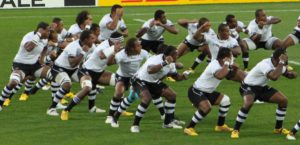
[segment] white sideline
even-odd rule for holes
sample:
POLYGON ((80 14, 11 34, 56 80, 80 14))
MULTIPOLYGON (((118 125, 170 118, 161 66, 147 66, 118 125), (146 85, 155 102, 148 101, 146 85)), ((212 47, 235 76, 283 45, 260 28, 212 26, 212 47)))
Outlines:
POLYGON ((146 20, 140 19, 133 19, 134 21, 143 23, 147 21, 146 20))
MULTIPOLYGON (((240 11, 235 10, 231 11, 230 10, 226 11, 206 11, 200 12, 202 11, 185 12, 169 12, 166 14, 171 15, 178 15, 195 14, 217 14, 222 13, 220 14, 229 13, 254 13, 254 10, 238 10, 240 11)), ((15 19, 26 18, 24 19, 33 18, 40 18, 51 17, 55 17, 55 15, 49 16, 50 15, 46 16, 0 16, 0 19, 15 19)), ((268 12, 300 12, 300 9, 294 9, 276 10, 270 10, 264 9, 268 12)), ((127 13, 124 15, 131 16, 137 16, 142 15, 140 16, 147 15, 153 15, 153 13, 127 13)), ((66 17, 75 17, 75 15, 62 15, 58 16, 63 18, 66 17)))
POLYGON ((290 60, 287 62, 295 65, 300 66, 300 62, 294 61, 290 61, 290 60))

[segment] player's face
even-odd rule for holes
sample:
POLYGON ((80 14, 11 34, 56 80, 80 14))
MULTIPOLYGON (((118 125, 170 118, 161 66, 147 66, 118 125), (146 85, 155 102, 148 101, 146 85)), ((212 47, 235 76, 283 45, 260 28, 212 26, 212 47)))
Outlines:
POLYGON ((162 24, 166 24, 167 23, 167 19, 165 14, 162 14, 160 20, 162 24))
POLYGON ((297 21, 297 25, 300 29, 300 20, 297 21))
POLYGON ((45 39, 49 38, 50 32, 50 27, 48 26, 45 30, 44 28, 42 34, 41 32, 41 37, 45 39))
POLYGON ((173 51, 175 52, 172 52, 170 56, 172 57, 174 62, 176 62, 177 58, 177 51, 173 51))
POLYGON ((51 41, 55 43, 59 42, 58 41, 58 34, 57 33, 53 33, 52 35, 51 33, 52 37, 51 41))
POLYGON ((87 19, 85 21, 85 25, 91 25, 93 23, 93 19, 91 15, 88 15, 87 19))
POLYGON ((95 32, 94 30, 93 33, 97 38, 100 34, 100 28, 96 28, 95 32))
POLYGON ((204 28, 204 32, 208 32, 210 30, 211 26, 211 22, 208 21, 208 23, 204 28))
POLYGON ((56 28, 56 32, 61 33, 62 29, 63 31, 64 25, 62 21, 58 23, 56 28))
POLYGON ((256 21, 262 21, 267 19, 267 17, 265 11, 261 11, 256 19, 258 20, 256 21))
POLYGON ((85 41, 85 45, 86 45, 90 48, 91 48, 96 39, 96 36, 94 34, 90 34, 89 39, 88 37, 85 41))
POLYGON ((226 40, 229 39, 230 34, 229 27, 225 27, 219 34, 222 40, 226 40))
POLYGON ((135 54, 140 54, 142 46, 141 45, 139 41, 137 40, 134 42, 135 46, 134 44, 135 48, 134 47, 135 54))
POLYGON ((230 23, 228 23, 229 27, 232 29, 237 27, 237 20, 234 18, 232 18, 230 23))

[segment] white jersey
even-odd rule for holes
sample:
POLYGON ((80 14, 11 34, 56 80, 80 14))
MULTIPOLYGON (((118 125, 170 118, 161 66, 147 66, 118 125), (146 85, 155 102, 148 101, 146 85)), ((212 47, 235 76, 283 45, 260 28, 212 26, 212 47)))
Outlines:
POLYGON ((110 38, 111 34, 117 31, 119 30, 117 29, 127 29, 127 27, 124 20, 122 19, 119 20, 117 24, 117 27, 113 30, 111 30, 107 28, 107 24, 112 22, 114 20, 112 19, 110 14, 107 14, 103 16, 99 23, 101 33, 100 34, 98 39, 101 41, 102 41, 106 40, 110 38))
MULTIPOLYGON (((271 60, 271 58, 267 58, 258 63, 247 75, 244 80, 244 83, 251 86, 266 86, 268 81, 269 81, 268 76, 267 78, 268 73, 276 69, 276 68, 273 64, 271 60)), ((284 66, 283 68, 282 75, 286 70, 286 66, 284 66)))
MULTIPOLYGON (((233 39, 237 39, 241 36, 239 36, 239 32, 236 31, 236 28, 232 28, 234 29, 230 29, 230 33, 231 37, 235 38, 233 39)), ((237 26, 241 28, 244 28, 245 26, 243 22, 239 21, 237 21, 237 26)))
POLYGON ((147 51, 142 49, 139 55, 128 56, 125 51, 125 49, 123 49, 115 55, 115 58, 116 62, 119 66, 118 71, 117 69, 117 74, 124 77, 131 77, 137 72, 140 67, 141 64, 144 59, 148 58, 149 54, 147 51))
MULTIPOLYGON (((248 33, 250 37, 255 34, 261 34, 262 38, 261 36, 260 42, 265 42, 271 38, 272 36, 272 24, 268 25, 264 25, 262 29, 259 28, 257 23, 256 23, 255 19, 253 20, 252 20, 249 24, 247 28, 249 31, 248 33)), ((274 17, 272 16, 268 16, 267 19, 267 21, 269 21, 274 17)))
MULTIPOLYGON (((200 42, 194 39, 194 35, 196 32, 198 28, 197 29, 198 23, 189 23, 188 26, 188 34, 185 39, 191 44, 195 46, 199 46, 203 45, 203 42, 200 42)), ((207 32, 201 33, 203 34, 210 35, 212 37, 216 37, 216 34, 213 29, 209 29, 209 31, 207 32)))
MULTIPOLYGON (((79 63, 77 66, 73 67, 70 66, 69 57, 76 57, 82 54, 83 52, 85 55, 85 51, 84 53, 83 50, 79 42, 79 40, 76 40, 67 45, 63 52, 58 57, 55 61, 54 64, 60 67, 68 69, 75 69, 79 67, 79 63)), ((83 60, 85 56, 84 56, 82 60, 83 60)))
POLYGON ((84 30, 85 29, 81 29, 79 25, 77 23, 72 25, 71 25, 68 31, 68 33, 72 34, 73 35, 77 35, 83 32, 84 30))
POLYGON ((64 28, 61 32, 61 33, 58 34, 58 42, 63 42, 65 39, 70 33, 64 28))
MULTIPOLYGON (((150 19, 144 23, 142 27, 145 28, 149 29, 148 30, 141 38, 145 40, 158 40, 163 39, 162 33, 163 34, 165 30, 166 29, 160 26, 154 25, 151 27, 150 28, 150 24, 154 21, 153 17, 152 19, 150 19)), ((174 24, 169 20, 166 21, 168 22, 164 25, 170 26, 173 26, 174 24)))
POLYGON ((201 75, 195 82, 193 85, 193 87, 199 90, 207 93, 211 93, 216 90, 221 81, 215 77, 215 73, 221 69, 223 67, 219 64, 218 60, 212 60, 212 62, 208 64, 208 65, 204 71, 201 75))
POLYGON ((86 69, 91 70, 95 72, 100 72, 104 71, 107 66, 107 64, 108 58, 102 59, 100 57, 100 55, 99 55, 102 50, 107 48, 111 47, 108 40, 105 40, 107 41, 103 41, 100 45, 98 45, 95 49, 90 55, 87 60, 83 63, 82 67, 86 69))
POLYGON ((149 58, 147 60, 138 71, 136 75, 138 79, 148 82, 155 83, 159 82, 162 79, 167 75, 170 74, 175 73, 177 72, 176 68, 175 63, 170 63, 170 64, 165 66, 158 72, 153 74, 149 74, 148 71, 148 67, 152 65, 155 65, 160 64, 164 61, 163 58, 163 54, 158 54, 160 55, 156 55, 152 56, 149 58))
POLYGON ((233 38, 229 36, 229 39, 225 40, 221 40, 217 37, 211 37, 208 35, 204 35, 205 38, 208 44, 209 49, 211 53, 211 60, 215 60, 217 57, 220 47, 230 48, 230 49, 235 47, 239 46, 239 45, 236 39, 233 38))
POLYGON ((32 51, 30 51, 30 52, 25 49, 25 44, 28 42, 32 41, 33 38, 35 34, 33 33, 35 32, 29 32, 24 36, 22 40, 18 51, 14 59, 14 62, 18 63, 27 64, 35 64, 38 60, 41 54, 41 53, 47 45, 48 41, 47 39, 40 39, 40 41, 36 43, 35 49, 34 47, 32 51))

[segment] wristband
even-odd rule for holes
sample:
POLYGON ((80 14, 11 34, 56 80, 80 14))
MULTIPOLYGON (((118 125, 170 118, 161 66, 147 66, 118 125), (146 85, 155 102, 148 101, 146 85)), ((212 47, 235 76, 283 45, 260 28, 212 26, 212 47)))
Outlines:
POLYGON ((247 30, 243 28, 242 31, 243 32, 245 32, 247 30))

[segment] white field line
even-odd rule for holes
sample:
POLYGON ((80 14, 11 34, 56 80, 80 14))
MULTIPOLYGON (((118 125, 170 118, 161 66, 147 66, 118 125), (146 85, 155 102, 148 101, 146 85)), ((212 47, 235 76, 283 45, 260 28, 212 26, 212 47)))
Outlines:
POLYGON ((300 66, 300 62, 294 61, 290 61, 290 60, 287 62, 295 65, 300 66))
POLYGON ((139 22, 143 23, 147 21, 146 20, 140 19, 133 19, 133 21, 139 22))
MULTIPOLYGON (((202 11, 184 12, 169 12, 166 14, 171 15, 178 15, 195 14, 216 14, 233 13, 254 13, 254 10, 241 10, 237 11, 237 10, 232 11, 228 10, 229 11, 206 11, 200 12, 202 11)), ((50 16, 52 15, 44 16, 35 16, 31 15, 33 16, 0 16, 0 19, 21 19, 38 18, 53 17, 56 15, 50 16)), ((268 12, 300 12, 300 9, 285 9, 283 10, 265 10, 268 12)), ((153 13, 125 13, 126 16, 136 16, 153 15, 153 13)), ((74 15, 60 15, 59 17, 65 18, 68 17, 77 17, 74 15)))

